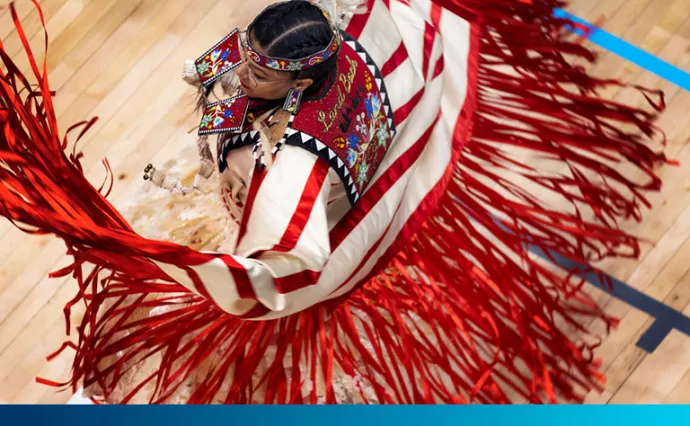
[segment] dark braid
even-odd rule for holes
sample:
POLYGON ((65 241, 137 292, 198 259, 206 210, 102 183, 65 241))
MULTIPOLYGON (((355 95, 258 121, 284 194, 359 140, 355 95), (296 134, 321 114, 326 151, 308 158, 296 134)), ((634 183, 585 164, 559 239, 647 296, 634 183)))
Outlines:
MULTIPOLYGON (((333 35, 332 28, 320 8, 304 0, 293 0, 269 6, 259 15, 252 26, 250 36, 252 43, 256 44, 255 48, 265 49, 265 54, 269 56, 288 59, 299 59, 318 52, 328 47, 333 35)), ((292 79, 314 79, 313 89, 317 90, 335 68, 336 61, 334 57, 310 69, 292 73, 292 79)))
MULTIPOLYGON (((304 37, 292 46, 290 51, 291 57, 287 59, 293 59, 302 58, 324 49, 324 36, 318 37, 321 34, 312 34, 312 37, 304 37)), ((316 32, 319 28, 319 24, 314 24, 310 23, 300 27, 300 31, 308 32, 312 31, 316 32)), ((329 30, 326 36, 327 38, 326 47, 333 33, 329 30)), ((285 37, 278 42, 280 43, 288 37, 285 37)), ((278 55, 270 55, 274 57, 278 55)))

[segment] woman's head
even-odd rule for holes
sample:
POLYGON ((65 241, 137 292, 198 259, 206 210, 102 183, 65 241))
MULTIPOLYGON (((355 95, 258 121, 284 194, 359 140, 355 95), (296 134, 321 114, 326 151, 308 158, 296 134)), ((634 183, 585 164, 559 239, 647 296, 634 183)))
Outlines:
MULTIPOLYGON (((300 59, 324 50, 329 46, 333 36, 333 29, 320 8, 306 1, 289 1, 270 6, 259 15, 248 30, 247 40, 253 49, 265 56, 287 59, 300 59)), ((335 67, 337 54, 329 59, 313 67, 301 71, 289 72, 278 71, 259 66, 249 59, 239 67, 236 72, 241 82, 243 91, 250 97, 265 99, 280 99, 285 97, 291 88, 306 92, 311 87, 319 87, 335 67)))

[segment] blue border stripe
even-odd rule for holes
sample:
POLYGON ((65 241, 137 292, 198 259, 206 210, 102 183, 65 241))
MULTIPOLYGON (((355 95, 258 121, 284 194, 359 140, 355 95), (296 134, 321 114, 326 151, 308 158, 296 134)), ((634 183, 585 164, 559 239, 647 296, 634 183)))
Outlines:
POLYGON ((279 425, 284 426, 413 426, 440 424, 448 425, 525 426, 550 426, 555 424, 561 426, 604 426, 615 424, 630 426, 647 426, 657 424, 682 425, 687 423, 690 416, 690 405, 519 405, 388 405, 370 406, 354 405, 343 405, 304 406, 296 405, 160 405, 156 406, 130 405, 75 406, 71 405, 30 406, 14 405, 0 406, 0 417, 7 426, 72 426, 87 425, 110 426, 144 426, 159 425, 174 426, 219 425, 267 426, 279 425))
POLYGON ((580 28, 570 28, 575 33, 585 37, 593 43, 613 53, 630 62, 631 62, 664 79, 675 84, 683 89, 690 91, 690 73, 686 72, 631 44, 613 35, 562 9, 556 9, 553 15, 559 18, 566 18, 574 22, 586 26, 591 30, 585 34, 580 28))

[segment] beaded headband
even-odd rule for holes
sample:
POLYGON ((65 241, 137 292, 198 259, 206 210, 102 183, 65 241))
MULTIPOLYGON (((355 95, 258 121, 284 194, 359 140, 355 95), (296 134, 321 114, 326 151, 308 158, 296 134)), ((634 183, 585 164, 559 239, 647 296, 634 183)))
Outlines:
MULTIPOLYGON (((333 29, 333 35, 330 42, 326 48, 309 56, 297 59, 278 58, 262 55, 251 47, 248 38, 242 40, 240 29, 234 30, 196 60, 195 66, 203 85, 208 86, 223 75, 239 66, 242 62, 241 48, 245 50, 248 56, 258 65, 272 70, 289 72, 307 70, 329 59, 337 54, 342 43, 340 32, 332 25, 330 16, 324 9, 315 4, 315 6, 319 7, 333 29)), ((248 26, 247 33, 248 35, 255 21, 248 26)))
MULTIPOLYGON (((247 37, 244 45, 248 56, 258 65, 272 70, 289 72, 305 70, 315 66, 329 59, 338 53, 342 41, 338 29, 333 29, 333 35, 327 47, 311 55, 297 59, 292 59, 272 57, 263 55, 252 48, 247 37)), ((247 30, 247 34, 249 34, 254 23, 251 23, 247 30)), ((325 11, 322 11, 327 19, 329 19, 325 11)))

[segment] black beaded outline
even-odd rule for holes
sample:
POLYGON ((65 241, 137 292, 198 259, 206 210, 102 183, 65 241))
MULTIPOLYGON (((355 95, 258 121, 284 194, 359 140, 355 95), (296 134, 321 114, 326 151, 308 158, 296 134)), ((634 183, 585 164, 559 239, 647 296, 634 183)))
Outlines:
POLYGON ((227 167, 226 158, 230 151, 241 148, 245 146, 254 145, 260 140, 260 130, 252 130, 243 133, 230 135, 231 134, 220 136, 218 142, 218 164, 219 172, 223 173, 227 167))
POLYGON ((329 164, 336 172, 345 186, 347 195, 352 206, 356 202, 360 199, 360 194, 356 187, 354 179, 349 170, 344 160, 334 151, 324 143, 311 135, 301 131, 296 130, 291 127, 292 119, 290 119, 283 144, 298 146, 307 150, 329 163, 329 164))

